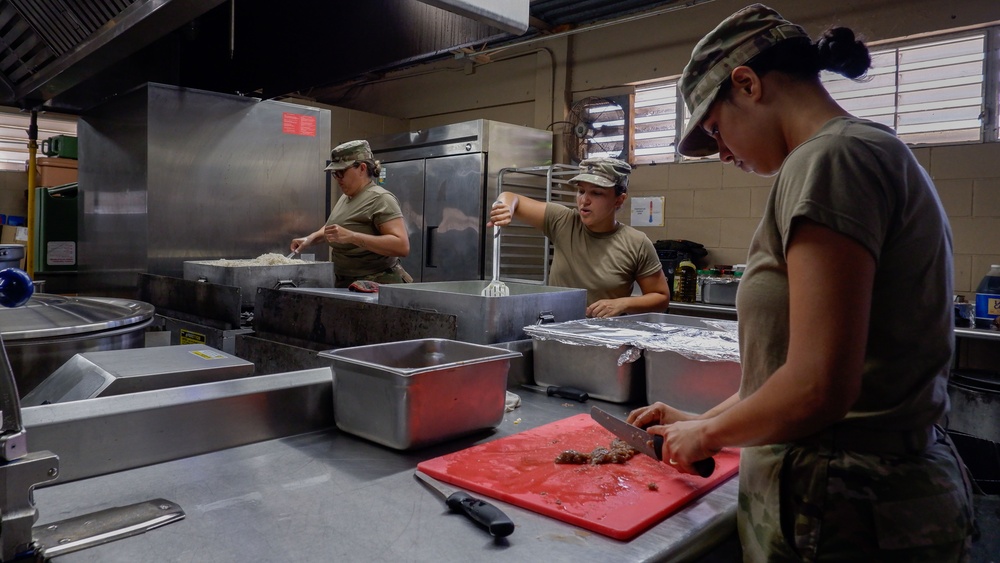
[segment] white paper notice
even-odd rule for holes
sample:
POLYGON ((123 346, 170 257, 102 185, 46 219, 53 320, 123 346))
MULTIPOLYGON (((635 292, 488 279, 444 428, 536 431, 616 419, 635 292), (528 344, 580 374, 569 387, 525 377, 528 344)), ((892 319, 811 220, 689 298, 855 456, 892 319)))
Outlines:
POLYGON ((636 227, 647 227, 664 226, 663 215, 664 197, 636 197, 630 198, 631 204, 631 226, 636 227))
POLYGON ((65 266, 76 265, 76 242, 72 241, 49 241, 46 247, 47 254, 46 261, 47 265, 52 265, 65 266))

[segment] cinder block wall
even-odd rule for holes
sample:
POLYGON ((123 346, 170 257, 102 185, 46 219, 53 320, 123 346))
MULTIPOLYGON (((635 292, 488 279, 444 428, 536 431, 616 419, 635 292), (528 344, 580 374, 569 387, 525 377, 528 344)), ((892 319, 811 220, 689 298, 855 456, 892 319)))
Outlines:
MULTIPOLYGON (((762 215, 772 179, 744 173, 733 166, 714 161, 641 166, 636 169, 630 183, 630 196, 635 197, 664 197, 664 227, 636 227, 651 239, 686 239, 704 244, 711 251, 708 259, 711 263, 730 264, 745 262, 750 240, 762 215)), ((933 178, 953 229, 955 260, 955 292, 971 298, 980 280, 992 264, 1000 264, 1000 143, 915 148, 914 153, 933 178)), ((629 223, 627 204, 618 219, 629 223)), ((919 272, 900 272, 901 276, 920 276, 919 272)))

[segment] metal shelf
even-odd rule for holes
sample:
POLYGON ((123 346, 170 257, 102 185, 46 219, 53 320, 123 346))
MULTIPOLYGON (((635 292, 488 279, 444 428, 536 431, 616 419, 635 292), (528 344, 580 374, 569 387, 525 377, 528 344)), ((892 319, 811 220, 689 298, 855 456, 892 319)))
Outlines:
MULTIPOLYGON (((553 252, 549 240, 537 230, 522 223, 515 222, 501 230, 500 276, 502 280, 546 285, 553 252)), ((576 192, 568 185, 568 180, 579 173, 580 168, 574 165, 554 164, 545 166, 500 169, 498 177, 498 192, 507 191, 538 200, 557 203, 570 207, 576 207, 576 192)))

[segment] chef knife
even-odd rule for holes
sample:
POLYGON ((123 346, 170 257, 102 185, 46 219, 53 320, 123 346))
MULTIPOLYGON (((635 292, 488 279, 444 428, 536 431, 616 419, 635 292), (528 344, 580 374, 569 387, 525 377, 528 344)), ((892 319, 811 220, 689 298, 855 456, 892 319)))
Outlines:
POLYGON ((543 387, 536 385, 522 384, 523 387, 545 393, 549 396, 556 396, 581 402, 586 402, 589 398, 589 394, 582 390, 573 387, 563 386, 551 386, 543 387))
POLYGON ((474 497, 465 492, 450 487, 418 470, 414 475, 426 484, 445 499, 447 505, 452 511, 461 512, 473 521, 487 529, 492 536, 500 538, 510 535, 514 530, 514 525, 507 515, 492 504, 474 497))
MULTIPOLYGON (((595 406, 591 410, 591 417, 603 427, 638 451, 661 461, 663 440, 662 436, 648 433, 644 430, 615 417, 595 406)), ((700 476, 707 477, 713 473, 715 468, 715 460, 710 457, 691 464, 700 476)))

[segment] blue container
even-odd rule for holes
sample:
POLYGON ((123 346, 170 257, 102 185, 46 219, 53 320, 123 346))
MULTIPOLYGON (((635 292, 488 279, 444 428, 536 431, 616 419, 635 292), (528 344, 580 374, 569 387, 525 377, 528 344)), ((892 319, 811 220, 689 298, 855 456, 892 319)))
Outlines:
POLYGON ((994 319, 1000 315, 1000 265, 992 265, 989 271, 984 277, 978 287, 976 292, 975 313, 976 319, 975 323, 977 328, 989 328, 994 319))

